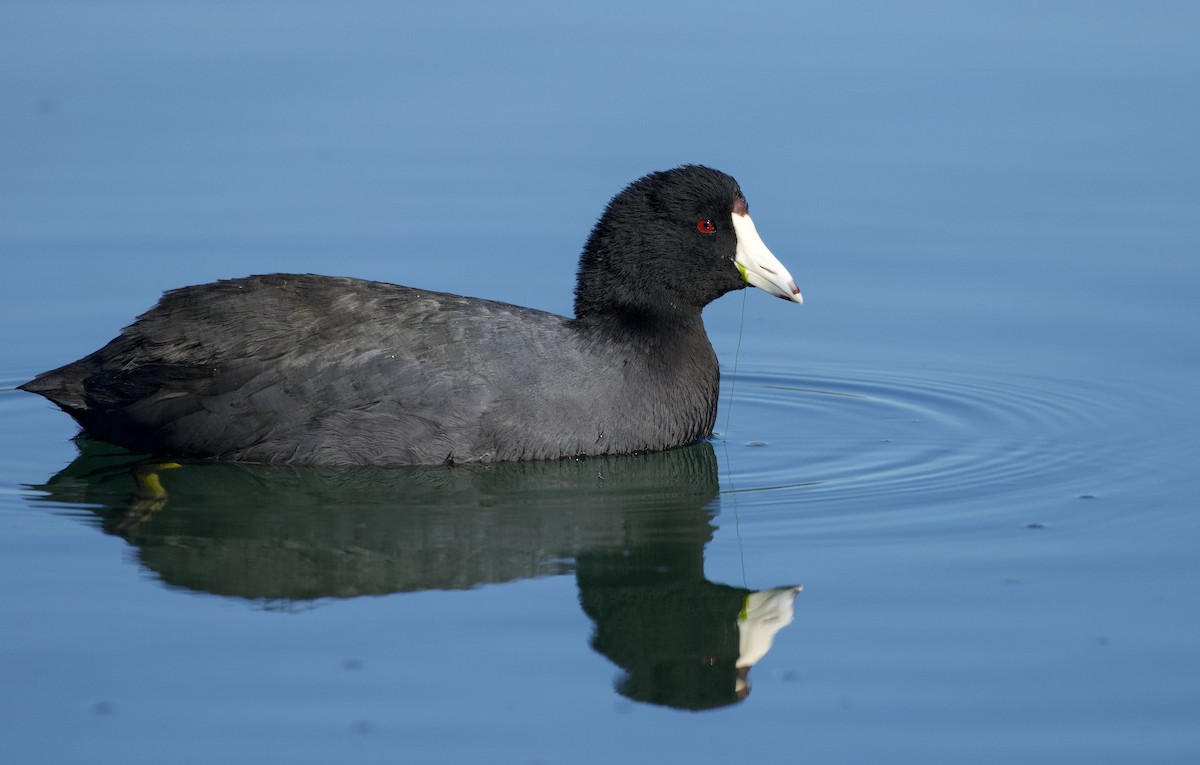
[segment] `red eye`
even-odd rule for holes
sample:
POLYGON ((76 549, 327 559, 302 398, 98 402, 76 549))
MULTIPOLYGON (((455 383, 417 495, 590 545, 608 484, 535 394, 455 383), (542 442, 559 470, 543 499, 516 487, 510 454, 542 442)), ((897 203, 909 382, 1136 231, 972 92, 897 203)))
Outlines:
POLYGON ((715 231, 715 225, 710 219, 702 219, 697 222, 697 228, 701 233, 710 234, 715 231))

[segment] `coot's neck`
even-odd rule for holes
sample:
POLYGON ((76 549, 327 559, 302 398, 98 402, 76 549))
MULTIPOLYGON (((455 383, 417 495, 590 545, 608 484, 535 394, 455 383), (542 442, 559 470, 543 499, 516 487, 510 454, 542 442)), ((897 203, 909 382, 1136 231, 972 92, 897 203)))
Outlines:
POLYGON ((705 335, 701 315, 703 303, 674 291, 653 274, 630 271, 625 261, 604 257, 606 248, 591 242, 584 253, 576 285, 574 302, 575 316, 571 323, 577 330, 600 333, 617 340, 656 342, 656 338, 676 338, 693 334, 705 335))
POLYGON ((603 336, 606 340, 651 347, 687 346, 697 342, 707 346, 708 340, 699 309, 674 306, 628 306, 608 305, 602 310, 585 311, 569 321, 571 326, 582 333, 603 336))
POLYGON ((605 360, 605 369, 613 375, 607 381, 626 414, 608 425, 609 442, 625 451, 638 451, 687 444, 710 436, 715 422, 720 375, 718 361, 704 328, 699 309, 688 312, 643 309, 639 310, 614 310, 588 314, 569 321, 569 325, 578 332, 583 345, 605 360))

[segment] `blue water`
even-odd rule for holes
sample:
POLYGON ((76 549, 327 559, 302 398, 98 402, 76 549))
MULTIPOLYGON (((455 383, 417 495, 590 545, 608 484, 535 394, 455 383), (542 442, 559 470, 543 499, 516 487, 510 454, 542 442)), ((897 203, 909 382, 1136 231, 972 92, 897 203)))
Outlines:
POLYGON ((1200 756, 1199 588, 1200 295, 1200 9, 1189 3, 644 4, 179 4, 11 3, 0 11, 0 609, 0 762, 734 762, 1195 762, 1200 756), (334 471, 146 463, 98 444, 76 444, 70 419, 13 385, 99 347, 168 288, 251 272, 310 271, 367 277, 569 312, 576 254, 605 201, 638 175, 690 161, 711 164, 739 178, 765 241, 796 278, 807 300, 800 308, 752 291, 726 296, 705 312, 724 375, 716 439, 665 455, 466 470, 334 471), (757 659, 739 682, 736 660, 757 659))

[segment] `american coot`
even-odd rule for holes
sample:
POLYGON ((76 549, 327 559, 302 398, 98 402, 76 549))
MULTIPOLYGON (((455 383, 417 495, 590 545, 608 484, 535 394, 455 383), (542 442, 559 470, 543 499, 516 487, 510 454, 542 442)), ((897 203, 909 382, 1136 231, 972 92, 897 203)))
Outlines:
POLYGON ((149 454, 269 463, 401 465, 555 458, 658 450, 692 443, 712 435, 718 397, 718 363, 701 322, 701 309, 719 296, 749 284, 799 304, 802 297, 793 279, 758 236, 736 180, 702 165, 647 174, 612 199, 587 240, 580 262, 573 319, 515 305, 350 278, 275 273, 174 289, 101 350, 19 386, 55 402, 94 437, 149 454))

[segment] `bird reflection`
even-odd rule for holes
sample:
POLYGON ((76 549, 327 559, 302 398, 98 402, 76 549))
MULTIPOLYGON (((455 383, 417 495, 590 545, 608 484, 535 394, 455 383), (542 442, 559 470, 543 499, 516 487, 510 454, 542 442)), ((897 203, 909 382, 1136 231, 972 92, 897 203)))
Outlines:
POLYGON ((792 621, 792 604, 800 585, 757 592, 704 580, 700 560, 691 560, 691 551, 675 550, 679 557, 662 555, 664 548, 635 550, 632 554, 584 552, 576 560, 581 606, 595 624, 591 646, 624 670, 616 689, 632 700, 679 708, 700 709, 722 706, 744 699, 750 692, 748 669, 768 651, 776 632, 792 621))
POLYGON ((285 606, 327 598, 469 587, 574 571, 582 608, 594 624, 591 646, 622 669, 615 689, 632 700, 682 709, 704 709, 735 703, 749 694, 749 669, 768 651, 776 633, 791 621, 798 584, 757 591, 708 581, 703 574, 704 548, 713 535, 713 501, 718 494, 717 463, 710 443, 647 455, 478 466, 387 468, 325 468, 155 461, 102 443, 80 440, 80 457, 41 486, 33 499, 56 507, 87 508, 100 528, 133 544, 140 562, 171 586, 285 606))

